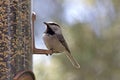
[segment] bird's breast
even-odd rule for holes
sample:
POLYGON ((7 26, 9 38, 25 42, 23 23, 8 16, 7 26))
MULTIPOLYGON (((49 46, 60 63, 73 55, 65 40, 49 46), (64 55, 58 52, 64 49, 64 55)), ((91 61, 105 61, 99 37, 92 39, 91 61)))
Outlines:
POLYGON ((48 49, 53 49, 54 52, 63 52, 65 49, 63 45, 61 43, 56 36, 57 35, 53 35, 45 34, 44 32, 43 37, 43 39, 45 44, 48 49))

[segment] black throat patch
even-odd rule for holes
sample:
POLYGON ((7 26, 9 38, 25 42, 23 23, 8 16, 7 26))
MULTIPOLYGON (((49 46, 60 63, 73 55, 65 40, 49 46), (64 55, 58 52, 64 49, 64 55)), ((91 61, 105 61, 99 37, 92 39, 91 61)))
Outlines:
POLYGON ((45 32, 46 33, 51 34, 49 35, 54 35, 56 33, 50 28, 48 26, 45 32))

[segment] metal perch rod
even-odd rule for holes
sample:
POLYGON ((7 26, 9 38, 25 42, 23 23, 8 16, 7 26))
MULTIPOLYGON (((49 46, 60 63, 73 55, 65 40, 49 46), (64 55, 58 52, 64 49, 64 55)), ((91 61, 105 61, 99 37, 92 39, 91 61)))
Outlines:
POLYGON ((32 50, 33 54, 46 54, 47 55, 52 54, 52 50, 39 49, 35 48, 35 44, 34 33, 34 23, 36 19, 36 15, 33 11, 32 16, 32 29, 31 27, 32 31, 31 29, 32 33, 32 50))

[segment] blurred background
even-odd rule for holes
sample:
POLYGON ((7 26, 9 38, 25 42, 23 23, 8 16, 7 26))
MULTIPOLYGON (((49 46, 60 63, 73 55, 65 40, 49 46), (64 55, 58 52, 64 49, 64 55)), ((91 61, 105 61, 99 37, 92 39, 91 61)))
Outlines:
POLYGON ((52 56, 40 55, 33 55, 33 64, 34 72, 36 76, 36 80, 120 80, 120 4, 119 6, 120 0, 33 0, 32 3, 32 11, 36 12, 37 18, 35 22, 35 43, 37 48, 46 49, 47 49, 42 39, 42 35, 46 28, 44 24, 42 23, 45 21, 50 21, 57 22, 61 27, 62 25, 62 30, 65 38, 68 43, 70 49, 72 53, 72 54, 77 60, 80 63, 81 67, 80 69, 75 69, 69 61, 64 54, 53 54, 52 56))

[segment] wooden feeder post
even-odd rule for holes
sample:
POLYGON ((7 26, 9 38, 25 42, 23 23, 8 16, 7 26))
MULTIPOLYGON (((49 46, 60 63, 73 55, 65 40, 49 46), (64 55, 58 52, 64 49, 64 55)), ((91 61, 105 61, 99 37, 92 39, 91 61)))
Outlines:
POLYGON ((31 0, 0 0, 0 80, 35 80, 34 75, 32 72, 32 49, 31 41, 32 43, 31 32, 31 0))

